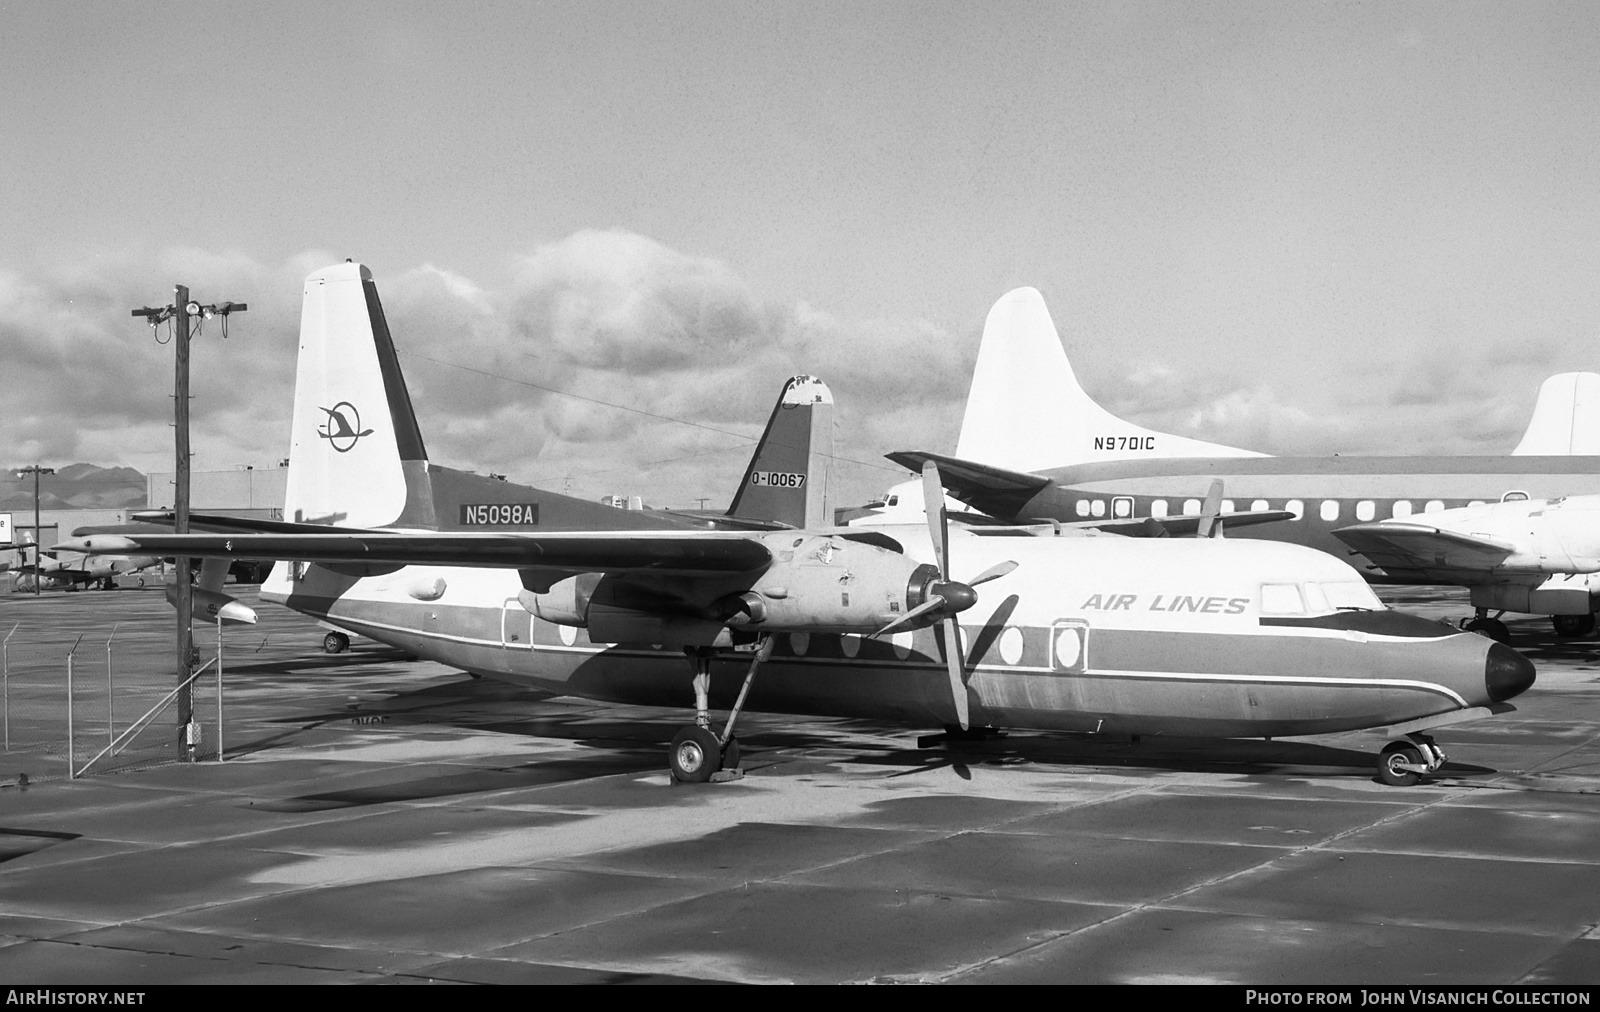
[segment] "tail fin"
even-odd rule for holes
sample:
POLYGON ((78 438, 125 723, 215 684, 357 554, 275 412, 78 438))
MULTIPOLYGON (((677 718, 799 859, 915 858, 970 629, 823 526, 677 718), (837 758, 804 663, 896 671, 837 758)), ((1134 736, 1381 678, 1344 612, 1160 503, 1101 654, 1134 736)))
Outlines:
POLYGON ((1600 374, 1589 372, 1573 372, 1551 376, 1541 385, 1532 417, 1523 437, 1513 455, 1600 455, 1600 374))
POLYGON ((1096 461, 1136 458, 1263 456, 1254 452, 1144 429, 1115 417, 1090 398, 1077 381, 1042 296, 1033 288, 1018 288, 999 298, 987 317, 955 456, 1023 472, 1096 461))
POLYGON ((304 285, 289 472, 286 490, 286 519, 354 527, 403 526, 437 528, 425 450, 371 272, 363 265, 348 261, 310 274, 304 285))
POLYGON ((833 455, 832 396, 827 386, 818 378, 802 375, 787 380, 727 515, 739 519, 775 521, 797 528, 828 526, 833 523, 827 508, 828 465, 833 455))

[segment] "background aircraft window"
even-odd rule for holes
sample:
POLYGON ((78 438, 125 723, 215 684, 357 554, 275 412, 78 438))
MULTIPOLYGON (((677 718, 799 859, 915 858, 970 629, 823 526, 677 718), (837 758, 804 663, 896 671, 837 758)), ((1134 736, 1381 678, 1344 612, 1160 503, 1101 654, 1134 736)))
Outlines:
POLYGON ((1167 516, 1168 506, 1167 501, 1163 499, 1157 499, 1152 502, 1151 506, 1150 515, 1156 518, 1163 518, 1167 516))
POLYGON ((1223 499, 1220 503, 1220 512, 1229 513, 1235 512, 1235 505, 1233 500, 1229 499, 1223 499))
POLYGON ((1392 509, 1392 517, 1397 518, 1403 518, 1411 515, 1413 511, 1412 505, 1409 501, 1401 500, 1394 503, 1392 509))
POLYGON ((1089 505, 1088 500, 1080 499, 1075 502, 1075 511, 1078 516, 1086 518, 1089 514, 1089 505))
POLYGON ((1263 615, 1283 615, 1302 614, 1304 610, 1299 588, 1292 584, 1262 584, 1261 610, 1263 615))
POLYGON ((1106 516, 1106 504, 1104 500, 1095 499, 1091 505, 1091 511, 1093 516, 1097 518, 1106 516))
POLYGON ((1320 509, 1320 516, 1323 521, 1334 521, 1338 519, 1340 510, 1340 503, 1336 500, 1323 500, 1320 509))
POLYGON ((1297 521, 1303 518, 1304 514, 1304 502, 1298 499, 1291 499, 1286 502, 1284 508, 1293 515, 1293 519, 1297 521))
POLYGON ((1375 512, 1375 503, 1370 500, 1363 500, 1357 503, 1355 511, 1356 517, 1358 521, 1369 521, 1373 519, 1375 512))
POLYGON ((1334 609, 1382 610, 1384 606, 1371 589, 1369 585, 1363 581, 1323 583, 1321 588, 1328 603, 1334 609))
POLYGON ((1184 501, 1183 511, 1184 515, 1197 515, 1200 513, 1201 505, 1200 501, 1196 499, 1188 499, 1184 501))
POLYGON ((1512 490, 1514 491, 1507 491, 1502 497, 1501 501, 1505 502, 1514 501, 1526 501, 1529 497, 1525 491, 1512 490))
POLYGON ((1307 610, 1313 614, 1321 614, 1332 610, 1319 584, 1313 582, 1305 584, 1303 588, 1307 610))
POLYGON ((1429 500, 1424 507, 1424 512, 1433 512, 1441 510, 1445 508, 1444 502, 1438 500, 1429 500))
POLYGON ((1250 510, 1255 512, 1266 511, 1270 508, 1267 500, 1261 499, 1256 499, 1251 503, 1250 510))
POLYGON ((898 495, 890 495, 887 499, 887 506, 894 506, 898 504, 898 495))
POLYGON ((1113 516, 1119 518, 1127 518, 1132 516, 1133 512, 1133 502, 1131 498, 1125 497, 1116 497, 1112 501, 1113 516))

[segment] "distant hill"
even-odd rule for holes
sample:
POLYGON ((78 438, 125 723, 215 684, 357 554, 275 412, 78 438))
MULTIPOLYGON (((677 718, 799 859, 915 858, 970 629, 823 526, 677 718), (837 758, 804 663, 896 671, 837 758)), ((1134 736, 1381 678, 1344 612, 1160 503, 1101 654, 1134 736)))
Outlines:
MULTIPOLYGON (((85 463, 77 463, 57 468, 56 473, 41 476, 39 505, 42 510, 73 509, 111 509, 142 508, 147 505, 147 480, 143 473, 128 467, 106 467, 85 463)), ((29 465, 8 465, 0 475, 0 511, 31 511, 34 506, 34 484, 32 474, 20 480, 17 476, 18 469, 29 465)))

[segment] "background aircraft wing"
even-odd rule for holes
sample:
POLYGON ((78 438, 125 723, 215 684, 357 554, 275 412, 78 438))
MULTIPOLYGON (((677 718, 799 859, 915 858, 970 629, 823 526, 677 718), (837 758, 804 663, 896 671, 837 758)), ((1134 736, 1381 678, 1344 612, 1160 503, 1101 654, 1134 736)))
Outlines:
POLYGON ((1015 517, 1038 492, 1051 484, 1051 479, 1037 474, 1015 471, 948 456, 920 451, 899 451, 885 455, 888 459, 919 474, 924 463, 931 460, 937 464, 947 494, 992 516, 1015 517))
POLYGON ((359 564, 429 565, 520 569, 539 568, 602 572, 643 572, 690 575, 748 572, 766 567, 773 557, 765 546, 751 537, 734 532, 641 533, 637 532, 505 533, 411 533, 325 528, 314 534, 96 534, 62 543, 58 548, 91 554, 145 555, 359 564))
POLYGON ((1459 583, 1464 575, 1489 573, 1520 549, 1515 543, 1484 536, 1454 533, 1423 525, 1385 521, 1350 526, 1332 531, 1335 536, 1384 570, 1389 576, 1422 582, 1459 583))

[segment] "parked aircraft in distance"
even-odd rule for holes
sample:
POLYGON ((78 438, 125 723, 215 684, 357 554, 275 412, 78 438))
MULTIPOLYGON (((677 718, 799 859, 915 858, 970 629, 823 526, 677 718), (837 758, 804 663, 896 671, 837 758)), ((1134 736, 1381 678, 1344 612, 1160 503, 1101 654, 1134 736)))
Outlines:
MULTIPOLYGON (((104 590, 117 590, 116 579, 121 576, 138 574, 161 565, 159 558, 145 555, 123 556, 95 555, 48 549, 41 551, 31 544, 18 544, 16 561, 8 565, 14 590, 33 591, 36 581, 40 589, 62 589, 75 590, 94 585, 104 590), (28 561, 27 554, 31 549, 34 561, 28 561)), ((139 576, 141 586, 144 578, 139 576)))
POLYGON ((1600 597, 1600 496, 1587 495, 1550 500, 1530 499, 1449 509, 1414 518, 1359 524, 1334 530, 1335 536, 1394 576, 1418 583, 1468 586, 1476 614, 1462 628, 1483 631, 1503 643, 1508 639, 1506 627, 1491 611, 1550 615, 1558 636, 1584 636, 1595 630, 1595 600, 1600 597))
MULTIPOLYGON (((767 529, 719 529, 660 513, 623 511, 430 464, 371 274, 348 262, 314 273, 306 281, 284 522, 249 521, 215 533, 91 536, 68 543, 74 550, 280 560, 260 596, 431 660, 557 693, 636 704, 695 707, 695 722, 674 737, 668 764, 678 780, 705 780, 738 766, 737 716, 744 710, 884 719, 969 733, 1004 727, 1100 733, 1275 737, 1378 728, 1395 738, 1382 752, 1378 775, 1388 783, 1412 783, 1446 761, 1426 730, 1502 712, 1535 678, 1531 663, 1500 643, 1386 609, 1352 568, 1330 556, 1289 545, 1216 539, 1130 539, 1060 527, 951 529, 940 510, 912 528, 870 530, 770 525, 785 500, 774 498, 737 522, 768 522, 767 529), (341 445, 319 434, 328 405, 357 408, 365 433, 341 445), (712 729, 711 706, 732 707, 721 733, 712 729)), ((773 441, 764 438, 744 482, 782 496, 800 497, 815 479, 771 458, 773 441)), ((922 479, 940 501, 936 466, 922 479)))
MULTIPOLYGON (((957 455, 906 450, 887 457, 916 472, 928 459, 937 462, 950 495, 973 509, 1007 522, 1195 515, 1201 506, 1197 492, 1215 477, 1223 480, 1230 496, 1225 511, 1287 511, 1294 520, 1230 530, 1240 537, 1293 542, 1346 557, 1355 553, 1333 531, 1353 524, 1493 502, 1600 493, 1600 375, 1567 373, 1545 380, 1527 432, 1513 454, 1497 456, 1377 456, 1269 457, 1147 431, 1117 419, 1092 401, 1075 379, 1042 298, 1032 289, 1019 289, 1003 297, 988 317, 957 455), (1005 397, 1006 376, 1022 391, 1005 397)), ((1410 571, 1389 572, 1374 560, 1357 556, 1353 562, 1374 582, 1412 582, 1410 571)), ((901 512, 921 507, 913 484, 897 486, 901 512)), ((866 522, 881 522, 893 513, 881 510, 866 522)))

